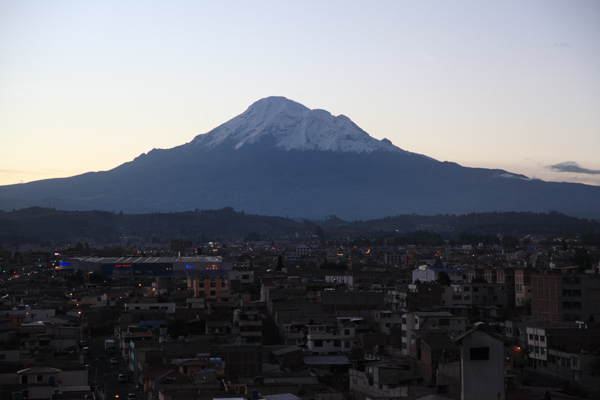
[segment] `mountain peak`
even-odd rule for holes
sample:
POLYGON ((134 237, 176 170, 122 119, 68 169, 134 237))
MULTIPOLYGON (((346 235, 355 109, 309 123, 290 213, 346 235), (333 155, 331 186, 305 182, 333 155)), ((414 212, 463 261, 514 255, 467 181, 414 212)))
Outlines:
POLYGON ((376 150, 392 151, 397 152, 402 151, 388 140, 380 141, 370 136, 347 117, 342 115, 336 117, 324 110, 316 109, 312 110, 301 104, 283 97, 273 96, 259 100, 251 105, 245 112, 207 133, 197 136, 189 145, 210 149, 222 145, 229 144, 238 149, 246 145, 256 143, 267 138, 274 139, 274 147, 283 150, 316 150, 346 152, 369 153, 376 150))
POLYGON ((281 96, 271 96, 259 100, 255 102, 248 108, 244 114, 251 113, 254 115, 266 116, 273 115, 283 112, 305 112, 310 110, 303 105, 294 101, 281 96))

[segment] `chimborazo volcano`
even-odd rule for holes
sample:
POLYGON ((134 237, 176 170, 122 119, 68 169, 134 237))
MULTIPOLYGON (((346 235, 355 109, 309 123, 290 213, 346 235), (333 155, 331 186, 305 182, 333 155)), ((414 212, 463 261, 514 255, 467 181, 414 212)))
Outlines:
POLYGON ((305 218, 321 218, 332 215, 351 220, 377 218, 402 214, 459 214, 490 211, 526 211, 539 212, 556 211, 580 217, 600 217, 600 187, 579 184, 546 182, 499 170, 467 168, 451 162, 444 162, 400 149, 387 140, 375 140, 345 116, 333 116, 325 110, 311 110, 300 104, 282 97, 269 97, 252 104, 245 112, 207 133, 196 136, 191 142, 171 149, 155 149, 109 171, 87 173, 69 178, 53 179, 0 187, 0 208, 5 210, 35 206, 50 207, 66 210, 113 210, 128 213, 169 212, 230 207, 247 213, 305 218))

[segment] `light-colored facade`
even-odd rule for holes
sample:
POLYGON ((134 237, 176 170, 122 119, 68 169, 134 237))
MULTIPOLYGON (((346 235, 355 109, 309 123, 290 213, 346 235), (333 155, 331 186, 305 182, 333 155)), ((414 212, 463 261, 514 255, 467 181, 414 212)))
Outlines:
POLYGON ((442 272, 447 274, 452 282, 456 282, 465 279, 467 271, 458 269, 437 268, 426 265, 422 265, 412 271, 412 282, 414 283, 418 281, 421 282, 434 282, 438 280, 440 275, 442 272))
POLYGON ((475 329, 464 334, 457 339, 457 343, 460 347, 461 361, 461 400, 486 399, 505 400, 504 347, 504 343, 498 338, 482 329, 475 329))
POLYGON ((346 326, 338 321, 336 326, 327 325, 323 324, 307 325, 308 330, 307 332, 306 343, 308 350, 315 354, 334 354, 347 352, 356 345, 355 328, 350 326, 346 326))

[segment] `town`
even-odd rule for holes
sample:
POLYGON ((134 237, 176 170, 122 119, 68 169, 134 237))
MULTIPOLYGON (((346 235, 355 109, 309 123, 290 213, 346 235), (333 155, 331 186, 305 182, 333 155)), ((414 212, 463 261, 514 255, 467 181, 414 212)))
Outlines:
POLYGON ((243 241, 194 243, 190 240, 174 240, 160 248, 98 248, 82 243, 58 250, 26 245, 5 246, 0 255, 0 400, 54 399, 157 400, 266 399, 270 400, 465 399, 560 399, 599 398, 600 390, 600 250, 571 239, 529 236, 495 244, 486 243, 430 245, 349 239, 326 243, 319 235, 268 240, 250 236, 243 241))

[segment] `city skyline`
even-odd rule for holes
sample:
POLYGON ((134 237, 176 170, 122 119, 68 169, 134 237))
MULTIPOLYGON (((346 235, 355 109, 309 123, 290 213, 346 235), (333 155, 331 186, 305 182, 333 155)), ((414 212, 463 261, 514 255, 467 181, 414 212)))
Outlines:
POLYGON ((566 181, 600 185, 600 62, 600 48, 594 41, 600 34, 600 4, 593 2, 427 2, 380 2, 376 6, 362 2, 227 3, 183 2, 106 2, 100 3, 63 1, 42 3, 3 2, 0 6, 0 84, 0 185, 76 175, 90 171, 109 170, 155 148, 170 148, 181 145, 237 116, 258 99, 274 95, 284 96, 313 109, 324 109, 335 115, 344 114, 377 140, 386 138, 402 149, 470 167, 496 168, 549 181, 566 181))

